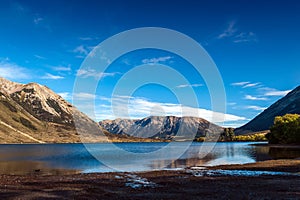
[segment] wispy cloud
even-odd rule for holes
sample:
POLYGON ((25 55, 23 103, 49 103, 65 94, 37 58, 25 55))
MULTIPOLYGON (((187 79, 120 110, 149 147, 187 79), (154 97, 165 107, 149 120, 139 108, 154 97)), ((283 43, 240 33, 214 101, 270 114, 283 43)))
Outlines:
POLYGON ((231 122, 226 122, 221 126, 224 127, 229 127, 233 128, 240 127, 247 123, 249 120, 249 119, 245 120, 231 122))
POLYGON ((111 77, 117 74, 117 72, 111 73, 98 72, 94 69, 79 69, 77 72, 77 76, 84 78, 92 77, 97 78, 102 78, 111 76, 111 77))
POLYGON ((63 99, 67 100, 71 100, 71 96, 69 92, 61 92, 56 94, 60 95, 63 99))
POLYGON ((151 58, 144 59, 143 58, 142 63, 147 64, 156 64, 161 62, 165 62, 173 58, 170 56, 164 56, 166 57, 151 58))
POLYGON ((238 103, 234 102, 228 102, 227 105, 232 106, 236 105, 238 103))
POLYGON ((75 49, 72 51, 75 52, 82 54, 75 57, 82 58, 83 58, 87 56, 91 57, 95 57, 96 56, 101 60, 105 62, 107 64, 111 64, 112 61, 106 51, 105 51, 98 46, 88 46, 86 47, 82 45, 80 46, 79 46, 75 49))
POLYGON ((237 28, 235 28, 236 23, 235 21, 231 21, 230 23, 229 21, 227 28, 220 34, 219 34, 217 38, 219 39, 223 39, 224 38, 233 36, 237 31, 237 28))
POLYGON ((38 25, 39 24, 44 20, 42 17, 35 17, 33 20, 34 24, 38 25))
POLYGON ((237 82, 231 83, 231 86, 241 86, 243 88, 250 88, 254 87, 259 86, 260 83, 259 82, 253 83, 252 83, 248 81, 245 81, 241 82, 237 82))
POLYGON ((251 32, 243 32, 235 36, 233 42, 236 43, 249 42, 253 42, 257 41, 257 38, 255 33, 251 32))
POLYGON ((215 123, 222 123, 224 120, 228 122, 233 121, 246 120, 245 117, 238 116, 230 114, 226 114, 205 109, 201 108, 195 108, 178 104, 170 103, 166 103, 154 102, 144 98, 136 97, 132 97, 116 96, 110 99, 108 97, 107 100, 112 106, 111 108, 105 104, 101 104, 96 114, 98 119, 107 119, 124 118, 128 118, 128 117, 137 119, 145 117, 152 115, 167 116, 165 115, 184 116, 189 116, 200 117, 215 123))
POLYGON ((64 79, 64 77, 63 76, 55 75, 48 73, 45 74, 45 75, 40 78, 42 79, 46 79, 55 80, 64 79))
POLYGON ((251 82, 246 81, 244 82, 239 82, 231 83, 232 86, 243 86, 248 84, 251 82))
POLYGON ((128 58, 124 58, 121 62, 126 65, 129 66, 133 65, 132 64, 131 62, 128 58))
POLYGON ((204 85, 202 84, 184 84, 176 86, 176 88, 180 88, 193 87, 201 87, 204 85))
POLYGON ((100 39, 97 37, 79 37, 79 40, 86 41, 90 41, 100 39))
POLYGON ((83 45, 79 45, 81 46, 78 46, 74 49, 73 50, 74 53, 78 53, 82 56, 87 56, 89 52, 88 52, 87 48, 83 45))
POLYGON ((274 91, 269 91, 264 94, 266 96, 284 96, 288 94, 288 93, 292 91, 293 90, 286 90, 282 91, 276 90, 272 90, 274 91))
POLYGON ((274 88, 266 87, 262 87, 258 89, 263 93, 263 96, 268 96, 266 97, 271 96, 269 97, 276 96, 284 96, 288 94, 288 93, 292 91, 293 90, 279 90, 274 88))
POLYGON ((46 58, 42 56, 35 54, 34 57, 38 59, 45 60, 46 58))
POLYGON ((262 111, 266 109, 268 107, 262 107, 253 105, 250 105, 245 107, 247 109, 251 109, 257 111, 262 111))
POLYGON ((261 100, 264 101, 269 100, 267 98, 263 97, 257 97, 250 95, 245 95, 244 99, 251 100, 259 100, 257 101, 261 100))
POLYGON ((91 47, 93 50, 91 54, 90 55, 91 57, 95 56, 94 53, 95 52, 97 52, 97 57, 98 55, 100 59, 104 61, 108 64, 110 64, 112 62, 108 55, 107 54, 104 50, 98 47, 91 47))
POLYGON ((66 72, 71 71, 71 65, 65 66, 59 66, 61 65, 52 67, 53 70, 58 71, 65 71, 66 72))
POLYGON ((26 79, 30 78, 30 74, 27 69, 16 64, 17 63, 10 62, 8 58, 4 59, 0 59, 0 76, 6 78, 14 80, 21 79, 26 79))
POLYGON ((230 21, 227 26, 225 30, 217 36, 217 39, 221 39, 230 38, 234 43, 251 42, 257 41, 257 38, 255 33, 251 31, 249 32, 240 31, 237 27, 236 22, 237 21, 230 21))
POLYGON ((73 96, 76 100, 93 100, 97 98, 97 95, 89 93, 74 93, 73 96))
POLYGON ((60 95, 63 98, 67 100, 71 100, 72 98, 76 100, 77 101, 88 101, 92 100, 99 99, 99 97, 97 95, 89 93, 72 93, 74 94, 67 92, 61 92, 56 94, 60 95))
POLYGON ((260 83, 249 83, 245 85, 244 84, 243 88, 250 88, 258 86, 260 83))

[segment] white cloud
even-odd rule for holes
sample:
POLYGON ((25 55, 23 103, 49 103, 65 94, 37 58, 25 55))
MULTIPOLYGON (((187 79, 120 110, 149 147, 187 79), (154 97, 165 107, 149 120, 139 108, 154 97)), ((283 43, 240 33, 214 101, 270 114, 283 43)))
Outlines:
POLYGON ((92 100, 97 98, 98 97, 94 94, 88 93, 75 93, 74 95, 73 93, 73 98, 77 100, 92 100))
POLYGON ((33 21, 35 25, 36 24, 37 25, 41 23, 44 19, 41 17, 35 17, 33 21))
POLYGON ((180 88, 193 87, 200 87, 204 85, 202 84, 184 84, 176 86, 176 88, 180 88))
POLYGON ((257 86, 261 83, 257 82, 258 83, 252 83, 248 81, 243 81, 245 82, 235 82, 230 84, 233 86, 242 86, 242 88, 248 88, 257 86))
POLYGON ((244 126, 242 125, 246 124, 246 122, 250 121, 248 120, 242 120, 240 121, 230 122, 226 122, 221 126, 226 127, 230 127, 234 128, 244 126))
POLYGON ((262 91, 264 96, 284 96, 288 94, 288 93, 292 91, 293 90, 280 90, 273 88, 266 87, 262 87, 258 89, 262 91))
POLYGON ((284 96, 288 94, 288 93, 292 91, 293 90, 278 91, 280 90, 272 90, 274 91, 269 91, 264 94, 266 96, 284 96))
POLYGON ((164 62, 173 58, 170 56, 164 56, 166 57, 151 58, 147 59, 143 59, 142 62, 142 63, 147 64, 156 64, 162 62, 164 62))
POLYGON ((227 27, 222 33, 217 36, 217 39, 221 39, 228 38, 233 39, 231 40, 235 43, 249 42, 253 42, 257 41, 257 38, 255 33, 250 31, 251 32, 243 32, 238 30, 238 28, 236 28, 236 22, 234 21, 230 21, 232 22, 229 22, 227 27))
POLYGON ((233 41, 234 43, 249 42, 253 42, 257 41, 257 39, 256 34, 255 34, 252 32, 243 32, 239 34, 234 37, 234 41, 233 41))
POLYGON ((84 55, 84 56, 88 55, 88 50, 82 45, 78 46, 73 50, 74 53, 78 53, 82 55, 80 56, 84 55))
POLYGON ((64 99, 66 100, 70 100, 71 98, 71 96, 69 92, 62 92, 60 93, 56 93, 59 95, 64 99))
POLYGON ((56 66, 52 67, 53 70, 58 71, 67 71, 65 72, 70 71, 71 71, 71 66, 69 65, 67 66, 56 66))
POLYGON ((77 101, 75 102, 80 101, 87 101, 92 100, 99 99, 99 97, 97 95, 89 93, 72 93, 74 94, 67 92, 61 92, 56 94, 60 95, 63 98, 67 100, 69 100, 73 99, 77 101))
POLYGON ((94 69, 79 69, 77 72, 77 76, 79 76, 83 78, 93 77, 96 78, 102 78, 116 75, 118 73, 110 73, 98 72, 94 69))
POLYGON ((268 107, 263 107, 252 105, 244 107, 247 109, 257 110, 255 111, 262 111, 266 109, 268 107))
POLYGON ((96 40, 100 38, 96 37, 79 37, 79 40, 86 41, 96 40))
POLYGON ((26 79, 30 78, 29 73, 26 69, 14 63, 10 62, 8 58, 0 60, 0 76, 6 78, 15 80, 18 79, 26 79))
POLYGON ((74 57, 82 59, 86 58, 86 56, 81 55, 77 55, 74 57))
POLYGON ((55 80, 64 79, 64 77, 58 75, 54 75, 49 73, 46 73, 45 75, 40 78, 43 79, 48 79, 55 80))
POLYGON ((42 60, 47 59, 44 57, 36 54, 33 56, 39 59, 43 59, 42 60))
POLYGON ((129 59, 126 58, 121 61, 123 64, 130 66, 131 65, 132 65, 129 59))
POLYGON ((237 29, 235 27, 236 22, 235 21, 231 21, 230 23, 229 21, 228 27, 220 34, 219 34, 217 38, 219 39, 223 39, 224 38, 233 36, 237 31, 237 29))
POLYGON ((239 82, 231 83, 232 86, 243 86, 248 84, 251 82, 246 81, 244 82, 239 82))
POLYGON ((245 85, 244 84, 243 88, 248 88, 257 86, 261 83, 249 83, 245 85))
POLYGON ((264 100, 262 101, 269 100, 267 98, 263 97, 257 97, 250 95, 245 95, 245 97, 244 98, 248 100, 264 100))
POLYGON ((95 54, 94 52, 98 52, 97 53, 101 55, 99 56, 101 60, 105 61, 107 64, 111 64, 112 61, 111 60, 107 54, 106 53, 106 52, 101 49, 100 50, 99 47, 97 47, 93 48, 96 50, 92 51, 93 52, 89 55, 92 57, 96 55, 95 54), (95 49, 96 48, 97 48, 99 49, 95 49))
POLYGON ((112 63, 112 61, 109 56, 110 55, 107 55, 106 51, 105 51, 98 46, 90 46, 86 48, 88 53, 89 52, 91 52, 84 55, 90 54, 87 56, 91 57, 95 57, 96 56, 107 63, 108 65, 112 63))
POLYGON ((159 115, 166 116, 171 115, 180 117, 181 116, 187 116, 200 117, 212 122, 217 123, 227 122, 234 121, 246 120, 245 117, 238 116, 230 114, 224 114, 222 113, 200 108, 195 108, 178 104, 168 103, 153 102, 143 98, 135 97, 128 97, 118 96, 111 99, 106 99, 112 106, 110 109, 105 103, 98 107, 96 115, 98 120, 108 119, 123 118, 131 118, 138 119, 153 115, 159 115))
POLYGON ((238 103, 234 102, 228 102, 227 105, 232 106, 236 105, 238 103))

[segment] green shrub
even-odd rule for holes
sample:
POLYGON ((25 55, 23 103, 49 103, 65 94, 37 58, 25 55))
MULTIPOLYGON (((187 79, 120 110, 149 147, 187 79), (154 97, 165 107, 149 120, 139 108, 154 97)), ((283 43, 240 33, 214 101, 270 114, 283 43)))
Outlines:
POLYGON ((270 133, 266 136, 271 144, 300 144, 300 115, 296 114, 287 114, 283 116, 277 116, 274 121, 274 125, 270 128, 270 133))
POLYGON ((264 133, 257 133, 255 134, 249 135, 245 135, 235 136, 233 140, 236 141, 265 141, 268 139, 266 138, 264 133))

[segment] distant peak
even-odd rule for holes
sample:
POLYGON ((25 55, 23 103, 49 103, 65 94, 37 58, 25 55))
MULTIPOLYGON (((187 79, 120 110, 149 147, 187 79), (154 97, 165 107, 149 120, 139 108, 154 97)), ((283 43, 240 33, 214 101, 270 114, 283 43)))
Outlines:
POLYGON ((0 91, 5 93, 10 94, 12 93, 17 89, 23 85, 24 84, 14 82, 9 80, 2 77, 0 77, 0 91))

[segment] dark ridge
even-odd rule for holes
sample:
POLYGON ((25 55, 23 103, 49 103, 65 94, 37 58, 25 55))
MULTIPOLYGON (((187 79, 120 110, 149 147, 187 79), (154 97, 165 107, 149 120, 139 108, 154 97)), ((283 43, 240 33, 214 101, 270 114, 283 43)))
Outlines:
POLYGON ((245 134, 251 132, 255 132, 267 130, 273 125, 274 120, 276 116, 282 116, 288 113, 293 114, 300 114, 300 86, 299 86, 293 90, 284 97, 279 100, 273 104, 249 122, 246 124, 236 129, 235 132, 237 134, 245 134))
POLYGON ((16 107, 9 103, 9 102, 1 100, 0 102, 12 112, 15 112, 16 114, 17 110, 16 107))

